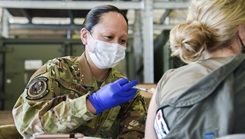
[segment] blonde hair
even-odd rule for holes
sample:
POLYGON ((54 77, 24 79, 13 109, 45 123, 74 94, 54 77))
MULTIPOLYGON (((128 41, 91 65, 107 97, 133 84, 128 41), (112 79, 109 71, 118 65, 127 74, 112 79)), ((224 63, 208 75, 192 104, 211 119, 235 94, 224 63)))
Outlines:
POLYGON ((213 52, 218 49, 222 47, 228 47, 229 43, 231 43, 231 39, 237 35, 238 26, 245 23, 245 9, 244 11, 245 4, 245 0, 191 0, 190 2, 189 9, 187 17, 187 22, 176 26, 171 30, 170 35, 170 47, 172 51, 172 56, 180 56, 181 60, 187 63, 199 60, 205 52, 213 52))

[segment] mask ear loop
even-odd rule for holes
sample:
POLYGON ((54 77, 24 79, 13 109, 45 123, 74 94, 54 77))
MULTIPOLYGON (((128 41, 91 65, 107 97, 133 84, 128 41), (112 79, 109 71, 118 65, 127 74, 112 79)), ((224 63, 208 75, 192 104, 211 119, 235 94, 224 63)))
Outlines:
POLYGON ((96 44, 97 42, 95 38, 94 40, 94 38, 91 33, 91 32, 86 29, 87 33, 88 34, 89 34, 94 41, 93 52, 94 54, 97 48, 96 47, 97 45, 96 44))
POLYGON ((91 33, 91 32, 86 29, 87 33, 94 39, 92 40, 95 40, 91 33))
POLYGON ((245 53, 245 47, 240 37, 238 36, 240 42, 242 46, 242 53, 245 53))

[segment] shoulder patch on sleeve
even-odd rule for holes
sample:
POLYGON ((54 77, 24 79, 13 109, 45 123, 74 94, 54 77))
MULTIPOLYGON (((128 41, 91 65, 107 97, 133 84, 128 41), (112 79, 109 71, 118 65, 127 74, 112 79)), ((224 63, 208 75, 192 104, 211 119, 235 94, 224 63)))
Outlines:
POLYGON ((166 137, 170 130, 166 121, 164 118, 162 109, 159 109, 157 112, 154 123, 154 128, 156 132, 158 138, 164 139, 166 137))
POLYGON ((49 92, 47 83, 48 79, 47 77, 38 77, 36 78, 35 78, 32 80, 31 81, 27 86, 26 88, 27 90, 27 94, 26 98, 30 100, 37 100, 42 98, 46 96, 49 92))

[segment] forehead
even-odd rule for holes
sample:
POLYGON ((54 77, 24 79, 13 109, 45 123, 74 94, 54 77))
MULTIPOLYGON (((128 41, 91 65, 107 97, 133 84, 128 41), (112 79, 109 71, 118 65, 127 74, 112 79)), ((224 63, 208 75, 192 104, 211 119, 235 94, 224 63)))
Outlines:
POLYGON ((119 13, 115 12, 107 12, 109 13, 105 13, 101 15, 99 22, 95 27, 94 25, 94 31, 98 30, 101 31, 111 31, 117 33, 127 34, 128 32, 128 26, 126 21, 123 16, 119 13))

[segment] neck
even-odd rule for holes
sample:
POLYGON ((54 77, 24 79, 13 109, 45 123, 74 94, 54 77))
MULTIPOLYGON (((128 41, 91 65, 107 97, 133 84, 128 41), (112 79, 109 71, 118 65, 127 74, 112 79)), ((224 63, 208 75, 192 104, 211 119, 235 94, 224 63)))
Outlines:
POLYGON ((92 68, 91 66, 92 73, 94 77, 95 77, 97 81, 101 81, 106 79, 107 78, 109 73, 109 69, 102 70, 97 68, 97 67, 92 68))
POLYGON ((225 48, 217 50, 216 51, 211 53, 207 52, 203 55, 203 59, 213 58, 218 57, 227 57, 237 55, 237 54, 242 52, 241 51, 240 49, 232 49, 228 47, 229 48, 225 48))

